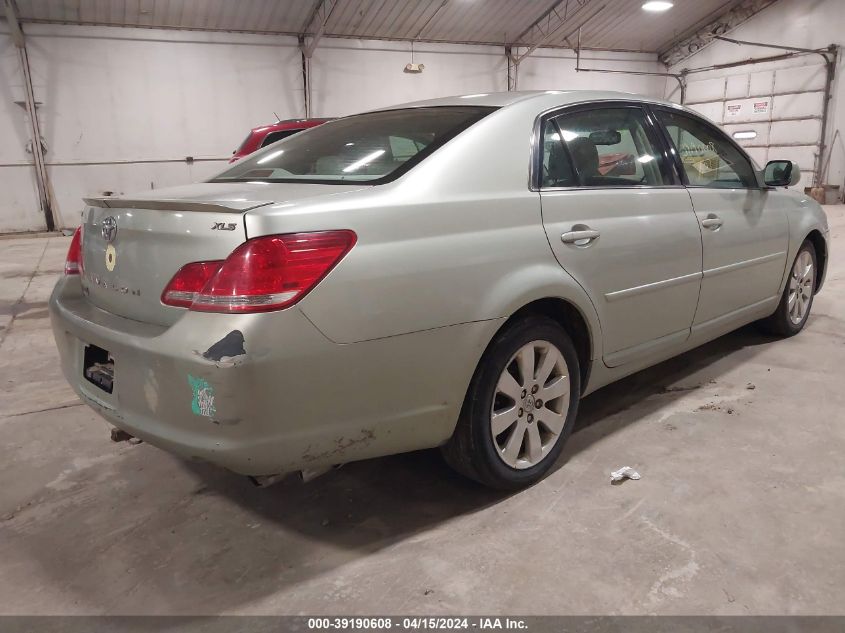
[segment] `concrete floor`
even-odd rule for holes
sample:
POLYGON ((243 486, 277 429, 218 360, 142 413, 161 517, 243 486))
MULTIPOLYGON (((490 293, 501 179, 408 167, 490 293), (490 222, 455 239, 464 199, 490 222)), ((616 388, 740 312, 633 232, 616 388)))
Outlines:
MULTIPOLYGON (((146 444, 111 443, 105 423, 74 396, 61 377, 48 323, 46 301, 63 263, 68 238, 0 240, 0 614, 423 613, 512 614, 845 614, 845 248, 835 246, 825 291, 818 296, 806 332, 790 340, 770 340, 749 327, 596 393, 583 402, 579 424, 557 471, 534 488, 511 496, 492 493, 453 475, 432 451, 352 464, 304 486, 294 480, 258 490, 242 478, 210 466, 183 462, 146 444), (643 479, 611 487, 608 472, 627 464, 639 469, 643 479)), ((835 243, 845 232, 845 207, 828 207, 835 243)))

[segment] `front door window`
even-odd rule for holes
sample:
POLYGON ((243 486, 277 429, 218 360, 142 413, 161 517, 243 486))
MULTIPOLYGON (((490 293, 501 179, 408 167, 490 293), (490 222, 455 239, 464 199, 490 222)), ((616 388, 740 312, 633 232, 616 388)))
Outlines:
POLYGON ((658 111, 658 117, 665 127, 680 157, 689 186, 716 188, 742 188, 757 187, 756 179, 752 165, 727 137, 704 123, 693 118, 672 112, 658 111))

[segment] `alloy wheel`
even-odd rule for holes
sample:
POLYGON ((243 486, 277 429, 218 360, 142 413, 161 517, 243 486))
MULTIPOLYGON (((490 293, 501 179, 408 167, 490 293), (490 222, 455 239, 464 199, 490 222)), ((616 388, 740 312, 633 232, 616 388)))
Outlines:
POLYGON ((787 306, 788 316, 794 325, 800 324, 804 319, 810 307, 814 287, 815 275, 812 257, 809 251, 804 250, 797 257, 790 275, 789 284, 789 293, 787 306))
POLYGON ((570 381, 566 362, 560 350, 548 341, 536 340, 523 345, 511 358, 505 366, 496 385, 490 417, 491 432, 497 453, 504 463, 515 469, 526 469, 539 464, 555 445, 564 429, 570 400, 570 381))

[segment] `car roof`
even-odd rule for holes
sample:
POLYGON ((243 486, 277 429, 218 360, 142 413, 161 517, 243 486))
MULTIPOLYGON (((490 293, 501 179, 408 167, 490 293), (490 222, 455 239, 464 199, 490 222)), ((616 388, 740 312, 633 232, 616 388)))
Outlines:
POLYGON ((493 107, 505 107, 518 103, 530 101, 536 101, 539 106, 545 108, 557 105, 561 106, 588 101, 601 101, 614 100, 639 101, 676 107, 678 105, 662 99, 637 94, 617 91, 577 90, 541 90, 536 91, 516 91, 469 94, 417 101, 376 109, 380 111, 417 107, 458 106, 475 105, 493 107))

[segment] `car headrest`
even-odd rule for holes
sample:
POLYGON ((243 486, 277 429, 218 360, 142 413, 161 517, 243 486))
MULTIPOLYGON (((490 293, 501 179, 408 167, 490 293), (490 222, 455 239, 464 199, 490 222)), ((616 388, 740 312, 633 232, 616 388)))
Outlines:
POLYGON ((576 167, 583 178, 598 175, 599 161, 599 157, 597 147, 589 138, 583 137, 577 137, 566 143, 572 155, 576 167))

